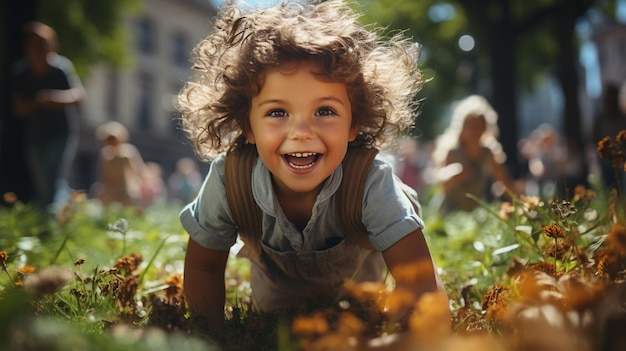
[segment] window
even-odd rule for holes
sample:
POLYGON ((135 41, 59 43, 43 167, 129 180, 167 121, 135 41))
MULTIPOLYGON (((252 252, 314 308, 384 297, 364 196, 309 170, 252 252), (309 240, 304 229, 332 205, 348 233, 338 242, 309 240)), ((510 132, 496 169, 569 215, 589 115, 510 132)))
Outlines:
POLYGON ((183 33, 177 33, 173 35, 171 46, 171 53, 173 62, 180 67, 187 67, 190 65, 189 58, 189 54, 188 41, 186 37, 183 33))
POLYGON ((150 54, 155 52, 156 48, 155 31, 153 23, 147 18, 143 18, 136 22, 136 36, 137 46, 139 51, 145 54, 150 54))
POLYGON ((118 107, 119 101, 118 92, 119 94, 118 83, 119 79, 118 74, 115 70, 111 70, 108 74, 107 78, 106 95, 106 109, 109 116, 108 117, 113 119, 117 119, 118 107))
POLYGON ((152 122, 153 95, 153 78, 149 75, 145 73, 142 73, 139 78, 139 95, 138 103, 139 101, 138 110, 138 124, 141 129, 148 130, 151 128, 152 122))

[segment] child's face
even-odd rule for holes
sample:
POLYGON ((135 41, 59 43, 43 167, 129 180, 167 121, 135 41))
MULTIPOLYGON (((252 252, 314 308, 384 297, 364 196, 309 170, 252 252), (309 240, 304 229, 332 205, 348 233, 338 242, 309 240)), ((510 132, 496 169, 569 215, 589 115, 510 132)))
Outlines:
POLYGON ((279 191, 306 192, 316 190, 341 163, 346 153, 348 142, 354 140, 358 133, 358 128, 352 126, 352 114, 351 105, 345 84, 321 80, 312 73, 314 65, 304 63, 296 66, 289 65, 288 69, 268 71, 262 88, 258 95, 251 99, 250 122, 251 132, 247 135, 249 142, 256 144, 260 158, 272 174, 279 191))
POLYGON ((484 116, 478 116, 472 115, 467 117, 464 121, 463 128, 461 132, 461 139, 467 142, 478 143, 486 130, 486 122, 484 116))

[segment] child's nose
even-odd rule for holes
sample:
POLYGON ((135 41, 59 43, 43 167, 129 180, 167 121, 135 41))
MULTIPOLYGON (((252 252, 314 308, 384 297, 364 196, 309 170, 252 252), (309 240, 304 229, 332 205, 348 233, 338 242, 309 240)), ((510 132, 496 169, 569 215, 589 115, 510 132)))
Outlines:
POLYGON ((290 138, 295 139, 307 139, 311 137, 313 133, 312 125, 311 124, 311 120, 305 116, 300 115, 292 116, 290 127, 290 138))

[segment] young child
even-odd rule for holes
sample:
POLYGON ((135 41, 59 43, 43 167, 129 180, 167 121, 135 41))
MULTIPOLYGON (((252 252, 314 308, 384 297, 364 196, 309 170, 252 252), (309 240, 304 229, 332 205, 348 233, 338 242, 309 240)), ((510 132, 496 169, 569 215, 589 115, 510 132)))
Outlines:
POLYGON ((432 158, 437 170, 437 180, 442 184, 444 195, 441 206, 442 211, 446 212, 462 210, 470 211, 478 206, 476 200, 466 195, 471 194, 483 200, 490 190, 489 181, 498 181, 509 190, 514 191, 514 183, 507 170, 502 163, 506 160, 506 156, 498 140, 497 114, 484 97, 477 95, 470 95, 457 103, 453 111, 450 124, 441 136, 437 139, 432 158))
POLYGON ((419 296, 426 292, 444 292, 422 232, 423 222, 403 193, 389 165, 377 159, 369 171, 362 203, 357 203, 373 250, 358 244, 341 231, 335 213, 335 198, 342 179, 342 163, 349 150, 382 145, 388 135, 395 135, 412 124, 415 111, 414 98, 423 81, 416 64, 418 49, 416 44, 396 36, 385 41, 359 24, 356 16, 343 1, 329 1, 316 5, 288 3, 246 14, 233 7, 224 9, 212 33, 195 48, 195 80, 188 83, 179 96, 183 127, 195 143, 198 154, 212 160, 211 167, 197 198, 180 212, 181 222, 190 236, 185 263, 185 293, 193 314, 218 322, 222 320, 225 301, 224 273, 231 246, 236 242, 238 231, 227 196, 224 174, 228 154, 251 147, 258 155, 250 178, 239 180, 251 183, 254 199, 262 214, 259 250, 245 250, 251 243, 247 242, 242 251, 251 261, 251 285, 255 304, 263 311, 276 311, 319 302, 321 298, 337 299, 347 278, 382 280, 375 264, 383 259, 392 275, 406 265, 425 262, 427 274, 420 275, 423 279, 397 283, 419 296))
POLYGON ((116 121, 109 121, 99 126, 95 131, 96 137, 102 145, 98 160, 100 179, 94 190, 96 198, 100 199, 105 206, 116 204, 124 206, 139 205, 141 195, 142 177, 145 170, 145 164, 138 149, 128 142, 128 130, 124 125, 116 121))

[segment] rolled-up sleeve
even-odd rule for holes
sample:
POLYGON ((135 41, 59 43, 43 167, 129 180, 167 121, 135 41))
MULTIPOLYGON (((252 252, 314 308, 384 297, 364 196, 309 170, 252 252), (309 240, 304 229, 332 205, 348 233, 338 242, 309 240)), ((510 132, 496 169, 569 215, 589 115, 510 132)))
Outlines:
POLYGON ((184 207, 179 216, 182 225, 192 239, 202 246, 213 250, 226 251, 236 242, 237 236, 237 231, 232 219, 226 196, 224 184, 224 160, 222 155, 214 160, 211 164, 210 168, 198 195, 195 200, 184 207))
POLYGON ((369 239, 373 247, 377 250, 382 251, 386 250, 405 236, 416 230, 424 227, 423 221, 415 211, 411 202, 404 193, 397 177, 394 176, 393 171, 390 165, 380 161, 376 161, 368 177, 364 194, 362 216, 362 221, 369 233, 369 239))

